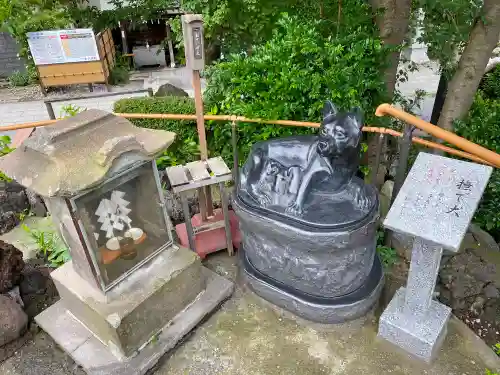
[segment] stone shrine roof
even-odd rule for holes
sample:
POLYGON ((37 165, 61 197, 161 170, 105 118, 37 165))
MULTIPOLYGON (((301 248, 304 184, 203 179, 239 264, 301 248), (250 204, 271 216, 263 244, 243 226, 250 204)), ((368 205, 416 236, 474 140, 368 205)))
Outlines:
POLYGON ((170 146, 175 137, 175 133, 166 131, 145 129, 136 127, 128 120, 103 111, 91 109, 80 113, 73 117, 61 120, 51 126, 39 128, 16 150, 0 159, 0 170, 21 184, 43 196, 72 196, 103 181, 112 167, 115 160, 126 153, 133 155, 125 166, 141 160, 151 160, 170 146))

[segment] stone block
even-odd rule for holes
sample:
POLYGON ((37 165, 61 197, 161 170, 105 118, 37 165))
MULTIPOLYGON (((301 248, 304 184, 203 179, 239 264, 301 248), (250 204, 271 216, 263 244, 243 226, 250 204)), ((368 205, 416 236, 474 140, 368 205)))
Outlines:
POLYGON ((143 375, 156 364, 165 353, 174 348, 181 339, 187 334, 209 313, 216 308, 231 295, 234 287, 233 283, 205 268, 201 267, 204 279, 208 282, 206 288, 193 302, 180 312, 170 321, 165 320, 165 324, 141 349, 135 356, 120 360, 115 357, 108 348, 87 330, 65 307, 61 302, 54 304, 35 318, 37 322, 83 369, 88 375, 143 375))
POLYGON ((425 314, 418 315, 409 313, 405 302, 406 292, 405 288, 400 288, 397 292, 380 318, 379 325, 378 336, 386 340, 428 363, 432 361, 442 344, 446 336, 447 328, 447 323, 451 314, 451 309, 434 300, 431 301, 429 308, 425 314))
POLYGON ((205 288, 206 283, 199 257, 191 251, 185 248, 171 247, 143 266, 118 285, 105 294, 92 287, 74 270, 70 262, 56 270, 51 274, 65 307, 103 343, 118 358, 129 357, 188 305, 193 302, 205 288))

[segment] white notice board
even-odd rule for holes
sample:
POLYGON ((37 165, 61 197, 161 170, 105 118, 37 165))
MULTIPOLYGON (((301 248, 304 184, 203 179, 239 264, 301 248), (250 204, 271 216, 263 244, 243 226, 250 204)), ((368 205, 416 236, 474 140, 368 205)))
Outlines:
POLYGON ((99 55, 94 34, 92 29, 72 29, 70 30, 56 30, 33 32, 27 33, 30 50, 36 65, 42 65, 80 62, 99 61, 99 55))

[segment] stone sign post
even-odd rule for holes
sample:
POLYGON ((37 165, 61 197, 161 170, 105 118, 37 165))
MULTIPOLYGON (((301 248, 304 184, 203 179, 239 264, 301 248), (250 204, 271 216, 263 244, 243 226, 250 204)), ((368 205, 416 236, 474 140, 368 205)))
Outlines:
POLYGON ((420 152, 384 222, 386 228, 414 237, 409 275, 406 288, 399 289, 380 318, 378 335, 426 362, 430 362, 439 349, 445 338, 447 322, 451 313, 450 308, 432 299, 443 249, 457 253, 492 171, 491 167, 420 152))

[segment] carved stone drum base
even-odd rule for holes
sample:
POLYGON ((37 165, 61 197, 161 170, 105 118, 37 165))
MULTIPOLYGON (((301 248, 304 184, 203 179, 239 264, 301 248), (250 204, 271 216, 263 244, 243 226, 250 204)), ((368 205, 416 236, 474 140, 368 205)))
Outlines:
POLYGON ((258 208, 248 205, 236 195, 233 200, 233 208, 239 219, 242 242, 240 249, 243 279, 256 294, 270 302, 310 321, 329 324, 340 323, 358 318, 369 312, 377 302, 382 290, 384 280, 382 267, 375 250, 378 213, 378 200, 374 202, 370 211, 359 221, 343 227, 319 228, 313 225, 303 225, 280 216, 264 213, 258 208))
POLYGON ((378 300, 384 284, 383 272, 380 260, 376 257, 371 271, 368 278, 360 288, 345 296, 330 298, 321 298, 308 295, 293 289, 263 274, 255 268, 249 260, 243 248, 239 248, 242 281, 259 296, 272 303, 304 319, 323 324, 336 324, 356 319, 365 315, 374 308, 378 300))

